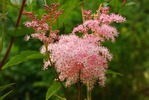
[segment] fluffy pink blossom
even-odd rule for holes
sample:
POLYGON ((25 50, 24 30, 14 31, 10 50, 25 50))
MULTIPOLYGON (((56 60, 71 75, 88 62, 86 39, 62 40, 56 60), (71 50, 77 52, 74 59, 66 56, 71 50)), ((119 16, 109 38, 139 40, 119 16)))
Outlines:
MULTIPOLYGON (((53 25, 59 16, 62 14, 63 10, 61 9, 58 10, 59 4, 55 3, 52 3, 50 8, 48 5, 44 4, 43 5, 44 9, 45 8, 47 12, 47 14, 43 14, 41 19, 37 19, 37 15, 33 15, 35 14, 32 12, 28 12, 24 11, 23 14, 24 14, 32 21, 27 21, 23 24, 25 24, 25 26, 33 28, 35 31, 35 33, 31 34, 32 39, 33 38, 36 38, 43 42, 45 43, 43 44, 47 44, 58 40, 59 39, 57 34, 58 34, 59 31, 58 30, 54 30, 52 29, 53 25), (47 23, 48 21, 49 23, 49 24, 47 23)), ((28 34, 26 37, 29 36, 28 34)))
POLYGON ((39 39, 41 41, 48 42, 49 40, 49 38, 45 36, 45 33, 33 33, 35 34, 31 34, 31 37, 39 39))
POLYGON ((88 32, 92 31, 90 32, 96 36, 96 39, 98 37, 100 41, 104 41, 106 37, 106 39, 111 39, 113 43, 115 40, 115 38, 118 34, 118 32, 116 28, 112 26, 105 24, 101 24, 100 26, 100 22, 97 20, 88 20, 84 22, 83 25, 79 25, 79 26, 74 28, 72 32, 72 34, 75 34, 77 32, 81 32, 85 34, 91 34, 88 32))
MULTIPOLYGON (((58 72, 60 73, 59 77, 61 81, 67 80, 66 81, 66 86, 68 86, 75 83, 79 80, 85 84, 88 82, 90 83, 90 88, 92 89, 95 82, 98 80, 101 85, 104 85, 105 77, 105 72, 107 68, 107 61, 112 59, 112 55, 109 52, 107 48, 100 46, 97 42, 98 39, 93 37, 93 35, 85 35, 85 37, 81 38, 80 38, 75 35, 71 35, 65 36, 67 35, 61 35, 60 38, 59 42, 50 44, 49 43, 48 50, 52 53, 50 54, 52 62, 55 63, 55 67, 58 72)), ((42 49, 43 51, 45 47, 42 47, 42 49)))
POLYGON ((110 24, 114 22, 119 23, 126 21, 125 20, 125 18, 120 15, 112 13, 113 14, 107 15, 109 14, 100 14, 100 15, 97 19, 98 21, 103 23, 110 24))
MULTIPOLYGON (((102 7, 98 10, 97 11, 97 12, 92 19, 86 20, 85 21, 83 24, 79 25, 73 29, 72 34, 76 34, 74 33, 80 32, 86 34, 93 34, 98 37, 100 41, 104 41, 106 39, 111 39, 113 43, 115 41, 115 37, 118 36, 118 32, 116 28, 111 25, 111 23, 116 22, 116 23, 120 23, 125 21, 125 18, 118 14, 113 14, 115 13, 108 14, 109 10, 109 7, 102 7)), ((85 11, 84 16, 90 17, 91 19, 90 11, 86 12, 88 11, 85 11)))

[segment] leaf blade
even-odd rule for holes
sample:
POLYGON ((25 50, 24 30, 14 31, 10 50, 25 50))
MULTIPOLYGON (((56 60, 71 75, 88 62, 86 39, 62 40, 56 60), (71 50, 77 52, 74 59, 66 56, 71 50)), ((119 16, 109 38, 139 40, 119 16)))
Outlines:
POLYGON ((52 95, 58 91, 61 86, 58 82, 53 82, 53 83, 49 88, 46 94, 46 100, 50 99, 52 95))
POLYGON ((33 51, 27 50, 29 51, 24 51, 17 55, 13 57, 4 65, 2 69, 4 69, 14 65, 17 65, 28 60, 33 59, 37 59, 42 58, 44 57, 40 55, 38 51, 33 51))

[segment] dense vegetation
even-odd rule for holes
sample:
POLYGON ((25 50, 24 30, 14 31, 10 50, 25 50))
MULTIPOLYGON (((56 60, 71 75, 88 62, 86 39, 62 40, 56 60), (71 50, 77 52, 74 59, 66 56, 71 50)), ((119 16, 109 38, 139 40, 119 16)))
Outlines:
MULTIPOLYGON (((93 90, 92 95, 93 100, 149 100, 149 48, 149 44, 148 40, 149 36, 149 30, 148 26, 149 20, 149 4, 148 0, 135 0, 127 1, 125 5, 122 5, 122 0, 84 0, 84 5, 85 9, 91 9, 94 13, 101 3, 107 4, 111 7, 110 12, 116 12, 126 17, 126 22, 121 24, 113 24, 117 27, 120 34, 115 43, 107 42, 105 44, 113 55, 113 60, 109 62, 109 69, 115 72, 106 73, 107 78, 106 82, 105 87, 102 87, 97 84, 93 90)), ((0 96, 3 95, 11 90, 14 90, 6 98, 6 100, 41 100, 45 99, 46 93, 50 85, 52 84, 55 77, 54 71, 51 67, 47 70, 42 70, 43 63, 42 59, 33 59, 34 57, 30 59, 25 59, 21 57, 20 59, 24 59, 23 63, 17 64, 1 70, 0 75, 0 86, 12 83, 15 83, 9 88, 0 93, 0 96)), ((28 19, 23 15, 20 21, 19 27, 16 28, 17 17, 21 6, 21 0, 12 0, 8 1, 3 0, 0 4, 0 8, 3 8, 3 2, 5 1, 5 5, 4 9, 0 9, 0 15, 1 19, 0 24, 0 47, 1 52, 0 55, 0 60, 1 62, 9 45, 11 38, 14 37, 14 41, 10 52, 5 63, 6 64, 10 59, 23 51, 32 50, 38 51, 42 44, 37 39, 32 39, 26 43, 24 40, 25 35, 33 32, 33 30, 25 27, 23 23, 28 19), (5 23, 4 34, 1 34, 3 31, 4 22, 5 23), (6 15, 3 22, 3 13, 7 14, 6 15)), ((64 14, 62 14, 57 22, 54 27, 60 29, 60 34, 69 34, 75 26, 82 23, 81 11, 80 6, 83 1, 75 0, 27 0, 27 2, 24 9, 27 11, 33 11, 41 16, 45 11, 41 5, 46 2, 49 6, 53 2, 57 2, 60 4, 60 8, 64 9, 64 14)), ((77 90, 76 89, 77 86, 73 85, 72 87, 67 88, 71 97, 74 98, 71 100, 76 100, 77 90)), ((63 92, 60 88, 57 92, 58 95, 65 97, 63 92)), ((86 92, 85 85, 82 91, 85 98, 86 92)), ((56 96, 52 96, 51 100, 59 100, 56 96)))

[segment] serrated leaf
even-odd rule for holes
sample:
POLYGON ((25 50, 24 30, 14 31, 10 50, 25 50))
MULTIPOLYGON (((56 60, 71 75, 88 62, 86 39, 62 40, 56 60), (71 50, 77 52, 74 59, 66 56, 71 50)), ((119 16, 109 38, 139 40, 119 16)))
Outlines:
POLYGON ((2 96, 1 95, 0 100, 2 100, 12 92, 12 90, 2 96))
POLYGON ((11 86, 15 84, 16 83, 10 83, 12 84, 8 84, 6 85, 0 86, 0 91, 2 91, 11 86))
POLYGON ((52 95, 56 93, 59 89, 61 87, 60 83, 56 82, 53 82, 53 83, 49 88, 46 94, 46 100, 50 99, 52 95))
POLYGON ((124 76, 122 74, 108 69, 106 72, 106 74, 110 74, 115 75, 124 76))
POLYGON ((21 63, 31 59, 36 59, 43 58, 43 56, 39 56, 39 52, 37 51, 24 51, 19 54, 13 57, 4 65, 2 69, 4 69, 11 66, 20 64, 21 63))

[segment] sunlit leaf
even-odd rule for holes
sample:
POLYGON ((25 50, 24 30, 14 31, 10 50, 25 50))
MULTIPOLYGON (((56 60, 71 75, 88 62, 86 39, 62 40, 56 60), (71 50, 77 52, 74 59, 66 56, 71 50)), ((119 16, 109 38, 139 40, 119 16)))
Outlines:
POLYGON ((61 87, 60 83, 56 82, 53 82, 53 83, 49 88, 46 94, 46 100, 50 99, 52 95, 56 93, 59 89, 61 87))
POLYGON ((19 54, 13 57, 4 65, 2 69, 4 69, 11 66, 20 64, 21 63, 31 59, 36 59, 43 58, 43 56, 38 53, 40 52, 36 51, 24 51, 19 54))

